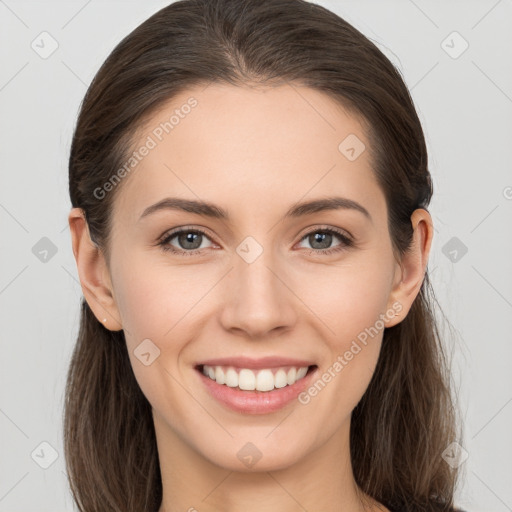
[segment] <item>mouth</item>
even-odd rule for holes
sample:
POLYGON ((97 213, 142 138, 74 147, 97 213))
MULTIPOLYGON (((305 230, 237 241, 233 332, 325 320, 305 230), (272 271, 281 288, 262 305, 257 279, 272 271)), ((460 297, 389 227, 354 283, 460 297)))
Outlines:
POLYGON ((199 365, 195 368, 205 376, 219 384, 242 391, 251 391, 268 392, 288 386, 292 386, 303 378, 308 374, 316 369, 316 365, 302 366, 286 366, 275 368, 266 368, 256 369, 217 365, 208 365, 199 365))
POLYGON ((232 364, 200 364, 195 366, 196 372, 209 394, 224 406, 239 413, 256 414, 265 414, 277 411, 294 401, 297 397, 311 382, 318 369, 316 364, 307 364, 303 361, 297 364, 283 364, 272 366, 268 363, 266 367, 248 362, 242 364, 238 361, 239 367, 232 364))

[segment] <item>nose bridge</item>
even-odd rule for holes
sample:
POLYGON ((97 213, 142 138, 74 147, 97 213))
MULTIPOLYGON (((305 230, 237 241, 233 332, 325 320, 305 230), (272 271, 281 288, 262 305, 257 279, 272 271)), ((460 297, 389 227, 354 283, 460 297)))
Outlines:
POLYGON ((237 279, 237 294, 240 299, 259 302, 269 303, 269 301, 276 300, 278 295, 283 291, 277 288, 282 288, 282 283, 278 286, 279 281, 275 275, 276 259, 272 254, 272 249, 266 249, 254 261, 248 262, 239 256, 239 260, 235 264, 235 275, 237 279), (272 273, 271 269, 275 270, 272 273))
POLYGON ((285 287, 286 278, 282 263, 270 246, 265 247, 252 237, 247 237, 237 247, 233 263, 234 269, 228 274, 229 284, 228 295, 222 314, 222 320, 226 329, 240 329, 252 336, 261 336, 278 327, 290 327, 295 321, 296 316, 293 305, 293 294, 285 287))

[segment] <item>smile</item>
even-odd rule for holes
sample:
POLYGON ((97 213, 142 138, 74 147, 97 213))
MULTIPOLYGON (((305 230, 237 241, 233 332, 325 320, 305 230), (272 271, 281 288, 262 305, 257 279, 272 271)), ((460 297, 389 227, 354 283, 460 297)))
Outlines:
POLYGON ((246 391, 255 391, 266 392, 292 385, 307 375, 308 367, 301 367, 262 369, 256 371, 246 368, 239 369, 232 367, 215 366, 203 365, 202 371, 204 375, 215 381, 218 384, 246 391))
MULTIPOLYGON (((275 365, 276 359, 268 360, 265 368, 263 361, 253 363, 247 359, 243 362, 239 358, 236 362, 232 360, 222 360, 222 364, 200 364, 195 367, 196 372, 209 395, 223 406, 238 413, 253 414, 266 414, 275 412, 294 402, 300 407, 302 407, 297 399, 298 395, 311 383, 318 371, 318 365, 306 365, 304 361, 299 364, 279 359, 279 365, 275 365)), ((220 359, 214 363, 221 363, 220 359)))

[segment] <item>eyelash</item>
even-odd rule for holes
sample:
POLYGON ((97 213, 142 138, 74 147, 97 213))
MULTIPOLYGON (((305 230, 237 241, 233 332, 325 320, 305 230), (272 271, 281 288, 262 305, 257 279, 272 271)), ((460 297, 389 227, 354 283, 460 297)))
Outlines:
MULTIPOLYGON (((315 233, 324 233, 336 235, 340 239, 342 243, 330 249, 305 249, 309 255, 328 255, 344 251, 354 246, 354 241, 342 232, 334 228, 317 228, 310 231, 303 236, 300 241, 301 242, 309 236, 315 233)), ((169 244, 170 240, 183 233, 191 233, 200 234, 209 239, 210 238, 206 232, 200 229, 194 228, 192 229, 184 228, 179 229, 166 233, 159 239, 157 245, 161 247, 163 251, 172 253, 178 255, 193 256, 202 251, 202 249, 196 249, 187 251, 176 249, 169 244)))

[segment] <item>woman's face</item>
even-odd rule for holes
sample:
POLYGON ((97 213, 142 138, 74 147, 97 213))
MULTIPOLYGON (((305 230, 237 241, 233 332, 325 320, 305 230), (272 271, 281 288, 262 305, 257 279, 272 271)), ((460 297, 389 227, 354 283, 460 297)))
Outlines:
POLYGON ((148 121, 135 146, 137 163, 124 177, 114 204, 111 253, 109 265, 115 308, 112 312, 124 330, 133 369, 139 385, 152 406, 159 445, 169 450, 185 449, 227 469, 242 471, 255 465, 261 471, 286 467, 321 449, 334 434, 349 433, 350 415, 369 385, 378 359, 384 326, 394 325, 393 315, 403 308, 392 293, 400 279, 399 266, 393 256, 385 199, 372 172, 367 139, 357 118, 347 114, 336 102, 316 90, 292 85, 257 89, 213 84, 184 91, 148 121), (330 204, 299 208, 300 204, 332 199, 330 204), (307 366, 309 372, 295 383, 295 371, 307 366), (208 362, 215 380, 201 373, 208 362), (256 382, 259 388, 273 391, 249 390, 256 382), (182 228, 183 234, 170 234, 182 228))

